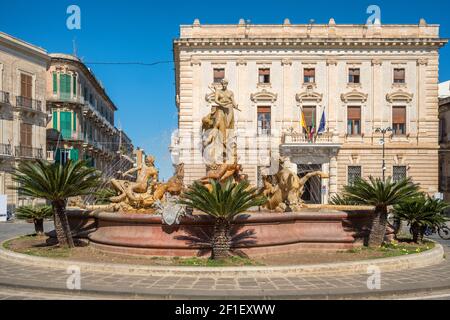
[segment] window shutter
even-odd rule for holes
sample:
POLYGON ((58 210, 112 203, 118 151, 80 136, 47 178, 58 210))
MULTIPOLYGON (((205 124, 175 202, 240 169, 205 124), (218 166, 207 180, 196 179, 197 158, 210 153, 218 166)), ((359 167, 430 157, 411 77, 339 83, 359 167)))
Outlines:
POLYGON ((304 69, 304 76, 307 77, 314 77, 315 75, 315 69, 307 68, 309 69, 304 69))
POLYGON ((71 76, 66 74, 60 74, 60 92, 61 98, 66 99, 70 98, 70 96, 71 76))
POLYGON ((53 112, 53 129, 58 130, 58 112, 54 111, 56 112, 53 112))
POLYGON ((61 159, 61 149, 57 148, 55 151, 55 161, 56 163, 60 163, 61 159))
POLYGON ((394 80, 404 80, 405 78, 405 69, 394 69, 394 80))
POLYGON ((76 116, 77 115, 75 111, 74 111, 72 115, 73 119, 73 126, 72 130, 75 131, 77 131, 77 121, 76 123, 77 119, 76 116))
POLYGON ((24 74, 21 74, 21 96, 32 99, 32 77, 28 75, 24 74))
POLYGON ((257 112, 260 113, 270 113, 271 111, 271 107, 269 106, 258 106, 258 108, 257 112))
POLYGON ((53 72, 53 93, 56 94, 57 92, 57 73, 55 72, 53 72))
POLYGON ((361 109, 360 107, 350 106, 348 108, 348 119, 351 120, 360 120, 361 118, 361 109))
POLYGON ((359 76, 360 74, 360 69, 353 68, 349 70, 349 74, 353 76, 359 76))
POLYGON ((392 115, 393 119, 392 123, 398 123, 403 124, 401 123, 406 123, 406 108, 402 106, 401 107, 395 106, 397 107, 393 107, 392 111, 393 113, 392 115))
POLYGON ((266 68, 261 68, 263 69, 259 69, 259 75, 270 75, 270 69, 266 68))
POLYGON ((30 147, 32 147, 32 124, 22 123, 20 127, 20 142, 21 146, 30 147))
POLYGON ((72 113, 70 112, 61 112, 60 115, 60 130, 62 135, 64 139, 70 139, 71 137, 72 130, 71 125, 71 117, 72 113))
POLYGON ((71 149, 70 152, 70 159, 73 161, 78 161, 79 159, 79 153, 78 149, 71 149))
POLYGON ((217 68, 215 69, 214 70, 214 81, 218 82, 219 81, 224 79, 225 77, 225 69, 221 68, 217 68))
POLYGON ((73 95, 76 96, 77 94, 77 77, 74 73, 73 78, 73 95))

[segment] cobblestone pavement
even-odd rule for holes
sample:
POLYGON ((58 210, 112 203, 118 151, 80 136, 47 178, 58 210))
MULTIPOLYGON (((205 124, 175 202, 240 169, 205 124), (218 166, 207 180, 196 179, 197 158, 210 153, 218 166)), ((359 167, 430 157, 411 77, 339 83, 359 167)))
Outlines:
MULTIPOLYGON (((369 290, 367 286, 368 274, 361 274, 337 276, 271 277, 239 277, 235 278, 221 277, 198 277, 178 276, 174 274, 170 276, 154 276, 124 275, 81 271, 81 291, 71 291, 67 289, 66 283, 69 276, 66 271, 56 268, 47 268, 23 265, 0 259, 0 298, 27 297, 25 293, 21 296, 20 292, 35 292, 28 297, 34 299, 40 299, 46 297, 42 290, 48 290, 50 299, 56 299, 64 297, 75 299, 94 299, 100 297, 109 298, 113 297, 130 298, 173 299, 179 298, 188 299, 256 299, 297 298, 302 299, 317 298, 321 299, 336 298, 359 298, 392 297, 420 292, 425 293, 431 293, 446 290, 450 291, 450 260, 435 266, 407 271, 381 273, 381 290, 369 290)), ((32 226, 26 224, 8 223, 0 225, 0 241, 32 231, 32 226)), ((443 242, 447 257, 450 252, 450 242, 443 242)))

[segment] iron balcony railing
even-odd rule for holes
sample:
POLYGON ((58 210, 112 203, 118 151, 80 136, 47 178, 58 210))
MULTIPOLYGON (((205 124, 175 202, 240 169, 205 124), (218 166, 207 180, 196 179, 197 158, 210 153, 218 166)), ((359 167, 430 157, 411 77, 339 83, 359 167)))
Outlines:
POLYGON ((25 146, 16 146, 15 149, 15 156, 17 157, 28 158, 43 159, 43 149, 41 148, 36 148, 25 146))
POLYGON ((30 109, 42 112, 42 102, 39 100, 37 100, 21 96, 17 96, 16 99, 16 106, 30 109))
POLYGON ((0 144, 0 155, 5 156, 12 156, 12 146, 9 144, 2 144, 4 143, 0 144))
POLYGON ((1 91, 0 92, 0 103, 10 104, 10 96, 9 92, 1 91))

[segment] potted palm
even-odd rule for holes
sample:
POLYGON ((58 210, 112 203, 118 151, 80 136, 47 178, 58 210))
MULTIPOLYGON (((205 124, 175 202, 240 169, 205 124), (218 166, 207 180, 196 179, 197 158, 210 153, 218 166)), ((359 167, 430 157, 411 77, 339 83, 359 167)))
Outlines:
POLYGON ((86 162, 82 161, 69 161, 64 164, 55 163, 53 164, 46 161, 39 160, 33 161, 21 162, 13 176, 13 180, 16 181, 18 186, 13 188, 18 190, 24 195, 48 200, 52 207, 56 234, 59 245, 74 248, 74 243, 67 216, 66 209, 68 198, 86 195, 92 193, 92 190, 100 185, 100 176, 96 169, 88 167, 86 162))
POLYGON ((346 202, 358 205, 369 205, 375 207, 375 211, 370 232, 368 244, 371 247, 377 247, 382 245, 385 237, 388 217, 388 207, 392 206, 408 199, 416 197, 418 193, 419 185, 413 183, 410 178, 396 182, 389 178, 385 181, 379 178, 370 177, 368 181, 359 178, 351 185, 345 186, 341 200, 345 199, 346 202))
POLYGON ((441 200, 433 199, 422 194, 414 198, 404 201, 394 206, 394 214, 396 218, 407 222, 413 237, 413 242, 418 243, 423 241, 424 235, 427 228, 435 229, 439 228, 445 224, 446 220, 442 213, 450 206, 441 200))
POLYGON ((237 215, 244 212, 252 207, 263 205, 268 200, 264 197, 257 194, 256 188, 250 188, 248 181, 243 181, 236 183, 230 179, 223 183, 213 180, 209 181, 212 187, 211 191, 202 184, 196 182, 186 191, 181 195, 179 203, 198 210, 214 218, 214 230, 211 242, 212 250, 211 258, 217 260, 228 258, 231 247, 231 239, 230 235, 231 223, 237 215))
POLYGON ((39 206, 35 207, 31 206, 23 206, 17 208, 15 214, 16 218, 29 221, 34 223, 35 233, 39 236, 44 234, 44 227, 43 223, 45 219, 51 218, 53 214, 51 206, 39 206))

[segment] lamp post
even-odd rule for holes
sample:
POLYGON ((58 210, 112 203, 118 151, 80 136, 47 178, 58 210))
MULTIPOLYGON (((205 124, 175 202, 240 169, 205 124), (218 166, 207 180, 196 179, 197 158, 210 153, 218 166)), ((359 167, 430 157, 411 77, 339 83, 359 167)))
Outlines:
POLYGON ((383 183, 385 180, 385 174, 387 167, 386 169, 385 156, 385 137, 386 133, 387 133, 392 131, 392 128, 388 127, 386 128, 378 128, 374 131, 377 133, 381 133, 382 134, 382 138, 380 141, 380 145, 381 143, 383 152, 382 159, 382 173, 383 183))

